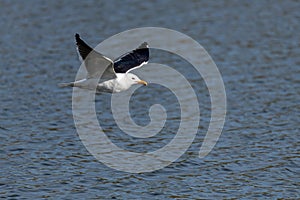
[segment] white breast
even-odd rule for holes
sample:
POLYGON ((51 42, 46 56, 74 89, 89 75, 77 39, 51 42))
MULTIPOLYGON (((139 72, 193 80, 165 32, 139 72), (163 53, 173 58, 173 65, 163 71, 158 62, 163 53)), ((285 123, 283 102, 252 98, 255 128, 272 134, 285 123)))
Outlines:
POLYGON ((104 92, 115 93, 119 92, 124 91, 130 88, 132 84, 131 83, 131 82, 126 79, 126 74, 120 74, 116 73, 117 77, 116 79, 112 79, 98 84, 97 87, 97 92, 104 92))

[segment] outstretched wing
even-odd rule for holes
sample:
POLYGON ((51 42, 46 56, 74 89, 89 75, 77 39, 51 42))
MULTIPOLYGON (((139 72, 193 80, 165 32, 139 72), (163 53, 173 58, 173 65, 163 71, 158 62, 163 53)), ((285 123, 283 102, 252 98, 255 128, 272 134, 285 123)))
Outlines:
POLYGON ((93 78, 110 79, 116 78, 116 75, 113 66, 113 61, 100 53, 96 51, 88 45, 80 38, 79 34, 75 34, 76 43, 78 52, 80 57, 84 63, 87 70, 88 74, 87 78, 93 78))
POLYGON ((77 50, 79 54, 79 59, 83 61, 84 60, 85 60, 88 55, 93 49, 88 45, 81 39, 79 34, 77 33, 76 32, 75 37, 77 48, 77 50))
POLYGON ((147 42, 144 42, 136 49, 121 56, 114 61, 114 71, 117 73, 127 73, 133 70, 142 66, 143 65, 148 63, 149 57, 149 48, 147 42))

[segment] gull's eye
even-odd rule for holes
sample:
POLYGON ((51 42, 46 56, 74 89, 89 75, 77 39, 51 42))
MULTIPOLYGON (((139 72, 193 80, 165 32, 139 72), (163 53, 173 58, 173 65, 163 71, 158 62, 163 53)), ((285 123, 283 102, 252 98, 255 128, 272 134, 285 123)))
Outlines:
POLYGON ((132 79, 133 80, 135 80, 134 76, 132 79))

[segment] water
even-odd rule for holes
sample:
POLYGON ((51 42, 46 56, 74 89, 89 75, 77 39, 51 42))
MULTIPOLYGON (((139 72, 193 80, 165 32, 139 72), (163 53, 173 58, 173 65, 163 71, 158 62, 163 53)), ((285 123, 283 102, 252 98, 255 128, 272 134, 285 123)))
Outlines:
MULTIPOLYGON (((94 1, 77 2, 73 1, 52 2, 44 1, 0 1, 1 22, 0 38, 0 99, 1 103, 0 128, 1 163, 0 178, 0 196, 9 199, 29 198, 80 199, 141 199, 214 199, 231 198, 244 199, 287 198, 300 198, 299 183, 299 102, 300 98, 299 17, 300 2, 294 1, 285 1, 281 2, 267 1, 242 2, 236 1, 165 1, 161 2, 123 1, 102 2, 94 1), (151 173, 131 174, 110 169, 98 161, 85 149, 78 136, 74 125, 71 108, 72 90, 58 88, 56 83, 74 80, 79 64, 74 45, 74 33, 79 32, 90 44, 95 45, 112 35, 128 29, 144 26, 154 26, 170 28, 180 31, 192 37, 205 47, 216 63, 223 77, 227 95, 228 107, 226 123, 222 134, 217 144, 211 153, 203 159, 198 158, 198 152, 209 122, 209 98, 203 80, 199 86, 200 109, 202 113, 199 132, 194 142, 187 152, 176 162, 165 168, 151 173)), ((149 88, 141 88, 132 100, 140 104, 142 99, 147 106, 163 99, 155 95, 157 91, 168 93, 164 88, 153 85, 149 88)), ((105 124, 111 127, 110 138, 128 150, 144 151, 138 142, 125 139, 113 124, 105 124)), ((178 126, 178 113, 174 112, 169 134, 158 135, 148 141, 153 148, 162 146, 172 138, 172 134, 178 126)), ((141 125, 147 125, 149 118, 140 118, 148 109, 136 109, 136 116, 132 117, 141 125)), ((156 61, 177 65, 180 71, 180 62, 175 59, 167 58, 154 53, 156 61)), ((97 96, 97 106, 109 98, 97 96)), ((99 111, 98 118, 107 117, 104 111, 99 111)), ((193 83, 197 78, 191 74, 187 75, 193 83)), ((169 105, 167 97, 162 104, 169 105)))

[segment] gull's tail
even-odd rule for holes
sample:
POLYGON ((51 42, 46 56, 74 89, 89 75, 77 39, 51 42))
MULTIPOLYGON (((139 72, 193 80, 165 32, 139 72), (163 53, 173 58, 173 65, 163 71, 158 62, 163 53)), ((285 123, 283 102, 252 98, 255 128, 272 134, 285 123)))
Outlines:
POLYGON ((71 83, 61 83, 57 85, 60 87, 74 87, 74 82, 69 82, 71 83))

